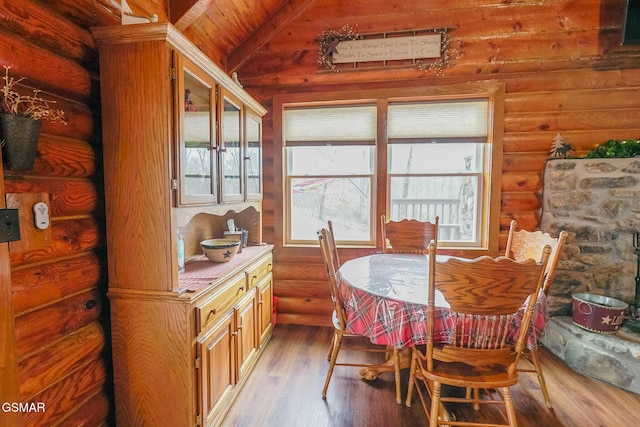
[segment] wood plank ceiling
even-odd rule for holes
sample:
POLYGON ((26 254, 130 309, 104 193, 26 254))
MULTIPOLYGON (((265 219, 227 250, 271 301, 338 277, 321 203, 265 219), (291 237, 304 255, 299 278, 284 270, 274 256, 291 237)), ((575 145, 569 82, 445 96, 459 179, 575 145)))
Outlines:
POLYGON ((171 9, 171 22, 209 56, 218 60, 228 72, 234 71, 246 61, 252 57, 254 52, 266 43, 277 33, 306 10, 316 0, 191 0, 193 6, 181 16, 171 9))
MULTIPOLYGON (((250 59, 256 51, 316 2, 316 0, 127 0, 134 15, 145 16, 158 15, 160 23, 169 21, 186 36, 207 55, 230 73, 238 69, 242 64, 250 59), (158 8, 167 10, 164 16, 158 12, 158 8)), ((82 0, 81 3, 91 3, 91 7, 84 8, 93 11, 86 16, 82 23, 92 25, 109 25, 117 23, 115 19, 121 15, 121 0, 82 0)), ((76 14, 75 0, 43 0, 62 14, 84 16, 76 14)))

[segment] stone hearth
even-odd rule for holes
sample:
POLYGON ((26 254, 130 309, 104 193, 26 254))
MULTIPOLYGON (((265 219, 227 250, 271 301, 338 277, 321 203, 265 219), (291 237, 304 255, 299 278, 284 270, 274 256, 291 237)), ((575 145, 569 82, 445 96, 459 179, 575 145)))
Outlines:
POLYGON ((640 394, 640 334, 630 332, 625 326, 612 335, 589 332, 573 324, 571 316, 557 316, 550 319, 545 333, 540 342, 570 367, 577 372, 606 382, 627 390, 640 394))

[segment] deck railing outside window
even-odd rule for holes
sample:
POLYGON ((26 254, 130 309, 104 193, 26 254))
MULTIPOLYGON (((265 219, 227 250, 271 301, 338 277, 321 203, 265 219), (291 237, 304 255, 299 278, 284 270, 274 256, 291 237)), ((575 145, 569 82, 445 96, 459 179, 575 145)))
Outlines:
POLYGON ((461 236, 461 222, 459 210, 460 203, 460 199, 392 199, 390 216, 391 220, 398 221, 405 219, 415 219, 421 221, 434 221, 435 217, 439 215, 439 225, 438 236, 439 240, 460 240, 461 236))

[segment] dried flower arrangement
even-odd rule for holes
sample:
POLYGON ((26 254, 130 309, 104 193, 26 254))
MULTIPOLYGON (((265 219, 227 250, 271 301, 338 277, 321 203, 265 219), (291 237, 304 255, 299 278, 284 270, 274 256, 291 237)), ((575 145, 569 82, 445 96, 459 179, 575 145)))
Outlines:
POLYGON ((0 107, 0 113, 31 118, 35 120, 43 120, 55 123, 62 123, 66 125, 66 121, 63 110, 50 107, 57 101, 43 99, 40 95, 41 90, 33 89, 33 95, 21 95, 14 89, 17 84, 25 79, 24 77, 16 79, 9 75, 10 66, 4 65, 5 70, 5 74, 3 78, 4 84, 1 90, 3 97, 0 107))
POLYGON ((339 71, 333 61, 332 53, 337 52, 337 46, 341 41, 350 40, 357 40, 361 38, 349 25, 346 25, 339 31, 328 29, 323 32, 314 40, 319 43, 319 54, 318 63, 323 69, 328 70, 339 71))
POLYGON ((440 45, 441 56, 438 60, 430 62, 426 62, 422 60, 416 60, 416 68, 421 71, 426 71, 435 70, 438 76, 443 76, 443 70, 450 66, 450 61, 457 56, 457 52, 451 51, 450 46, 451 39, 447 28, 442 29, 432 30, 433 33, 439 33, 441 36, 441 47, 440 45))

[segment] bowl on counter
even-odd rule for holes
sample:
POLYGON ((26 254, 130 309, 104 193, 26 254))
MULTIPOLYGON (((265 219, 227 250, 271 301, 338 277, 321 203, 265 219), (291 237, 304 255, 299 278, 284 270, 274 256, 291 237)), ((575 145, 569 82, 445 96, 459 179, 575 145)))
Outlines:
POLYGON ((227 239, 208 239, 200 242, 204 254, 210 261, 220 263, 230 261, 238 251, 240 241, 227 239))

